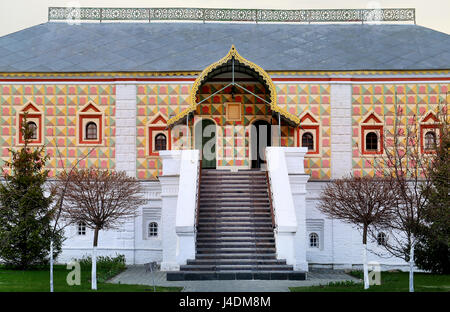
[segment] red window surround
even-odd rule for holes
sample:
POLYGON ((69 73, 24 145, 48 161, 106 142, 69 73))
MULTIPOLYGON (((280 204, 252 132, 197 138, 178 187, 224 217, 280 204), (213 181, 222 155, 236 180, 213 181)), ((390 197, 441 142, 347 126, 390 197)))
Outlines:
MULTIPOLYGON (((42 118, 41 114, 27 114, 27 120, 34 119, 33 121, 35 121, 35 119, 38 119, 37 130, 37 139, 33 140, 29 140, 30 145, 31 144, 42 144, 42 118)), ((19 143, 21 144, 25 144, 24 138, 23 137, 22 128, 21 126, 23 121, 24 115, 22 112, 19 116, 19 143)))
POLYGON ((425 145, 424 138, 425 133, 431 130, 435 133, 436 137, 436 141, 440 140, 439 132, 440 128, 438 125, 432 124, 428 124, 430 125, 420 125, 420 147, 421 153, 428 154, 432 154, 436 152, 435 150, 429 150, 425 149, 425 145))
POLYGON ((306 132, 311 132, 314 138, 314 149, 312 150, 308 150, 307 155, 315 154, 319 154, 319 125, 304 125, 297 129, 297 146, 299 147, 303 146, 301 144, 301 136, 306 132), (307 130, 312 130, 310 131, 307 130))
POLYGON ((159 152, 157 151, 153 151, 154 142, 153 133, 162 133, 166 135, 167 139, 167 149, 171 151, 171 131, 164 132, 166 129, 166 127, 155 127, 152 126, 148 127, 148 139, 149 145, 148 143, 149 148, 148 152, 149 156, 159 156, 159 152))
POLYGON ((82 144, 101 144, 102 142, 102 128, 103 130, 102 121, 102 116, 97 114, 82 114, 84 115, 79 115, 79 143, 82 144), (83 124, 83 119, 95 119, 97 124, 97 129, 98 133, 97 140, 86 140, 84 135, 85 127, 83 124))
POLYGON ((383 146, 383 126, 381 125, 362 125, 361 128, 361 146, 362 154, 369 155, 383 154, 384 151, 383 146), (377 133, 377 129, 379 133, 378 138, 378 150, 376 151, 368 151, 364 148, 366 148, 366 141, 365 143, 367 133, 372 131, 369 130, 376 130, 373 132, 377 133))

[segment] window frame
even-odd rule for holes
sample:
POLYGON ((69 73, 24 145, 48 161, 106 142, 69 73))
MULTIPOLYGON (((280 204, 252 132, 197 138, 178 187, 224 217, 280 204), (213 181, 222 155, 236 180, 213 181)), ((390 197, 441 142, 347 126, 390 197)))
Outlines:
POLYGON ((309 131, 302 133, 301 138, 301 147, 306 147, 308 148, 308 152, 310 151, 314 151, 315 149, 314 135, 310 132, 309 131), (310 142, 307 143, 312 143, 312 147, 310 150, 309 146, 305 146, 303 145, 305 136, 309 136, 310 138, 310 142))
POLYGON ((99 135, 98 130, 98 126, 96 122, 92 121, 88 121, 85 126, 85 131, 84 136, 85 134, 84 140, 90 141, 93 140, 98 140, 99 135), (90 126, 93 125, 95 126, 95 138, 90 138, 89 135, 89 126, 90 126))
POLYGON ((77 236, 84 236, 82 237, 86 236, 87 232, 87 230, 86 223, 82 222, 79 222, 78 221, 76 230, 77 236))
POLYGON ((435 150, 437 146, 437 143, 436 132, 432 130, 428 130, 424 135, 424 149, 428 151, 435 150), (429 143, 430 143, 428 138, 426 138, 430 136, 432 136, 432 146, 430 147, 429 143))
POLYGON ((33 128, 32 137, 31 135, 30 140, 37 140, 38 138, 38 128, 37 124, 33 121, 28 121, 27 124, 29 129, 33 124, 34 130, 33 128))
POLYGON ((149 221, 147 225, 147 233, 146 238, 149 239, 154 239, 159 237, 159 226, 158 222, 154 221, 149 221), (155 227, 151 227, 152 225, 156 225, 155 227), (151 235, 152 233, 156 233, 155 235, 151 235))
POLYGON ((380 246, 385 246, 387 242, 388 237, 387 237, 386 233, 382 232, 379 232, 377 235, 377 245, 380 246))
POLYGON ((364 125, 362 126, 361 127, 361 146, 362 154, 367 155, 376 155, 383 154, 384 150, 383 143, 384 138, 383 133, 383 126, 381 125, 364 125), (377 145, 377 150, 367 150, 366 147, 366 135, 370 133, 373 132, 377 135, 378 140, 377 145))
POLYGON ((378 151, 379 149, 379 138, 376 132, 374 131, 370 131, 365 133, 365 150, 369 152, 369 151, 371 152, 378 151), (374 144, 373 140, 374 139, 375 139, 375 148, 372 147, 374 146, 371 146, 371 148, 368 147, 369 144, 372 145, 373 145, 374 144), (369 142, 368 137, 369 139, 369 134, 372 137, 370 142, 369 142), (375 137, 373 138, 373 135, 375 137))
POLYGON ((90 101, 82 108, 77 112, 77 144, 80 146, 100 146, 104 145, 103 137, 104 133, 104 128, 103 130, 104 122, 104 113, 97 105, 90 101), (97 139, 87 139, 87 125, 91 123, 91 122, 96 124, 97 128, 97 139))
POLYGON ((308 240, 309 248, 316 249, 320 249, 320 237, 318 233, 316 232, 310 232, 308 236, 308 240), (315 243, 314 247, 312 244, 314 235, 315 237, 315 243))
POLYGON ((158 152, 163 150, 167 150, 167 137, 165 133, 161 132, 159 133, 157 133, 154 138, 154 147, 155 151, 159 151, 158 152), (158 146, 158 138, 160 137, 164 137, 164 148, 159 149, 158 146))
POLYGON ((27 123, 33 122, 37 125, 36 134, 37 135, 36 139, 29 139, 28 144, 33 146, 42 145, 43 143, 43 114, 33 102, 28 102, 21 109, 17 111, 16 116, 16 120, 17 124, 16 125, 17 129, 16 134, 16 142, 15 144, 22 147, 25 143, 24 137, 22 131, 22 125, 26 112, 27 114, 27 123))
POLYGON ((436 147, 440 142, 441 125, 431 124, 427 124, 423 125, 424 124, 420 125, 420 150, 422 154, 431 154, 436 153, 436 148, 433 149, 426 149, 425 146, 425 135, 430 132, 434 132, 435 136, 436 147))
POLYGON ((301 117, 300 122, 301 126, 297 130, 297 146, 302 148, 302 140, 303 134, 308 133, 308 132, 312 134, 314 143, 313 144, 314 150, 307 150, 306 156, 311 155, 318 155, 320 152, 320 124, 318 118, 314 117, 311 113, 307 112, 301 117))

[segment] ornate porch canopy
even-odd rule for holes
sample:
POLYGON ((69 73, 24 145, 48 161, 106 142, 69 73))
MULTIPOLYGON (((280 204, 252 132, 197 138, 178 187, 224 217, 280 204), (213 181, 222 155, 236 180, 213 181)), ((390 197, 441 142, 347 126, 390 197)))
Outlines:
POLYGON ((240 56, 233 44, 226 56, 204 69, 192 86, 190 97, 189 96, 190 103, 189 107, 167 121, 168 126, 172 126, 177 123, 181 122, 185 118, 196 110, 197 105, 199 104, 230 86, 234 86, 254 95, 263 102, 270 106, 272 114, 277 114, 290 124, 297 127, 300 123, 299 117, 292 114, 277 105, 277 101, 276 88, 268 74, 262 68, 240 56), (197 93, 202 84, 210 78, 225 72, 231 72, 232 74, 231 82, 221 89, 201 101, 197 103, 197 93), (251 76, 258 81, 265 85, 270 93, 270 100, 265 99, 258 96, 235 81, 234 76, 235 71, 241 72, 251 76))

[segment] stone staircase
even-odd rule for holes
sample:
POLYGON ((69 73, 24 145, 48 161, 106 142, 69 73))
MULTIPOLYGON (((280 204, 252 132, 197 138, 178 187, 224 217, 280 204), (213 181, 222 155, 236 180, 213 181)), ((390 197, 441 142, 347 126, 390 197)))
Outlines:
POLYGON ((304 272, 293 271, 293 267, 286 264, 286 260, 277 260, 268 188, 268 183, 265 172, 248 170, 235 172, 203 169, 201 177, 196 248, 196 259, 188 260, 186 265, 182 265, 179 272, 171 272, 167 274, 167 280, 265 279, 289 279, 302 280, 306 277, 304 272))

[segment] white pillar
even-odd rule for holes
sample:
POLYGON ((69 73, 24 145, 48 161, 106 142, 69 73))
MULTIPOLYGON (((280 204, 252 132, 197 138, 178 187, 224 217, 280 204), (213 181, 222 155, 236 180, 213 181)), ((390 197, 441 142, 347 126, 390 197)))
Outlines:
POLYGON ((304 173, 304 157, 308 148, 300 147, 298 148, 285 148, 285 154, 289 178, 297 223, 297 229, 294 238, 294 247, 295 257, 294 270, 308 271, 308 263, 306 259, 307 238, 306 231, 306 184, 310 176, 304 173))
POLYGON ((161 271, 175 271, 179 270, 179 265, 177 262, 177 248, 179 243, 176 232, 176 219, 177 201, 179 185, 181 151, 160 151, 160 156, 163 163, 163 174, 159 178, 161 186, 162 212, 161 220, 162 226, 162 248, 163 250, 161 266, 161 271))
POLYGON ((330 92, 331 104, 331 170, 332 178, 341 178, 342 176, 350 174, 352 170, 352 123, 351 119, 352 101, 351 97, 352 97, 351 85, 345 84, 332 84, 330 92))
POLYGON ((121 171, 126 171, 127 175, 132 177, 136 177, 136 107, 137 103, 136 92, 136 85, 116 85, 116 145, 115 149, 116 161, 116 170, 121 171))
MULTIPOLYGON (((136 116, 137 96, 136 85, 130 84, 128 85, 116 85, 116 116, 115 151, 115 169, 118 171, 125 171, 128 176, 136 178, 136 116)), ((135 245, 137 238, 137 232, 136 230, 137 224, 142 223, 142 207, 137 214, 137 217, 126 221, 121 228, 121 232, 117 232, 117 238, 122 242, 122 246, 133 250, 132 259, 126 258, 127 263, 136 264, 135 249, 135 245)))

